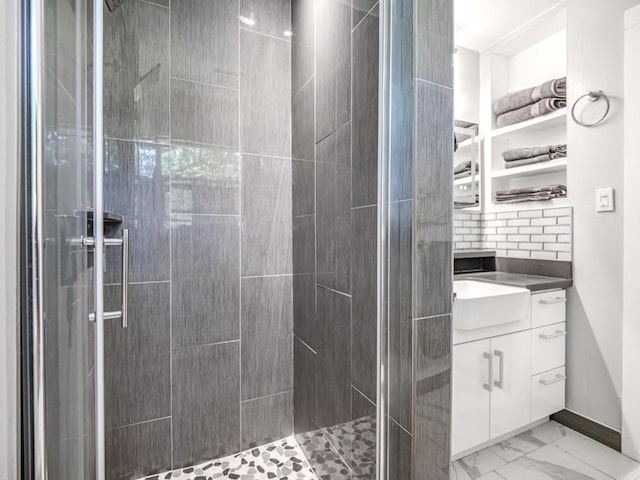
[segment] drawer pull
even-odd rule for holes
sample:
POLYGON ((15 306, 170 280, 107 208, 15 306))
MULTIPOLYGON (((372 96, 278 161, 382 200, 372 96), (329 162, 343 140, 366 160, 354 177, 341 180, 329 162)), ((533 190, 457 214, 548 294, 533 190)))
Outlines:
POLYGON ((540 379, 539 383, 545 386, 547 386, 566 380, 567 378, 565 375, 557 374, 554 378, 549 380, 547 379, 540 379))
POLYGON ((563 297, 556 297, 558 298, 550 299, 549 300, 543 299, 539 300, 539 303, 543 305, 550 305, 560 303, 564 303, 568 300, 567 299, 563 297))
POLYGON ((499 380, 495 381, 493 384, 499 388, 504 389, 504 352, 498 350, 494 350, 494 355, 498 357, 500 362, 499 363, 499 380))
POLYGON ((546 340, 553 339, 559 337, 568 335, 567 334, 567 332, 562 330, 556 330, 556 332, 552 334, 541 334, 540 333, 539 338, 546 340))

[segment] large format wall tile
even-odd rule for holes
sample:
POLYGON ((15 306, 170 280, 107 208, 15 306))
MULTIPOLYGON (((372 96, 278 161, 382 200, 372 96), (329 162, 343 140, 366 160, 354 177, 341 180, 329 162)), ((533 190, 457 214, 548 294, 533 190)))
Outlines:
POLYGON ((258 32, 275 36, 285 40, 289 41, 290 37, 286 36, 284 32, 290 32, 291 28, 291 0, 240 0, 240 15, 256 22, 252 25, 242 23, 241 27, 258 32))
POLYGON ((107 430, 106 435, 106 479, 111 480, 127 480, 139 478, 146 475, 165 471, 171 469, 171 419, 165 418, 158 420, 107 430))
POLYGON ((351 368, 352 384, 368 397, 372 399, 376 397, 377 347, 377 207, 360 208, 352 210, 353 253, 351 257, 352 281, 352 322, 351 331, 352 353, 351 368))
POLYGON ((242 449, 244 450, 269 443, 291 435, 293 430, 292 391, 242 402, 241 408, 242 414, 242 449))
MULTIPOLYGON (((106 428, 112 428, 169 416, 171 401, 170 376, 170 284, 166 283, 134 284, 129 286, 129 310, 128 327, 123 329, 119 320, 108 321, 105 325, 105 380, 106 428)), ((105 289, 105 310, 112 311, 121 309, 121 286, 110 286, 105 289)))
POLYGON ((238 339, 240 334, 239 313, 240 296, 239 260, 239 217, 196 215, 177 215, 172 217, 172 314, 173 348, 213 343, 238 339))
POLYGON ((315 211, 315 165, 313 161, 299 160, 292 160, 292 212, 293 216, 299 216, 313 214, 315 211))
POLYGON ((350 191, 351 182, 350 172, 350 123, 335 132, 317 145, 316 177, 316 239, 316 255, 317 283, 349 295, 350 287, 351 227, 350 191))
POLYGON ((414 1, 415 28, 414 37, 415 54, 414 77, 448 87, 453 87, 453 76, 452 59, 454 48, 453 29, 453 2, 449 0, 432 0, 428 1, 414 1))
POLYGON ((242 155, 242 276, 251 276, 286 274, 292 273, 291 240, 292 233, 291 204, 291 160, 242 155))
POLYGON ((274 276, 276 277, 242 278, 242 399, 246 400, 291 390, 293 371, 292 367, 293 349, 292 286, 292 276, 274 276))
POLYGON ((293 232, 292 236, 293 244, 293 272, 296 274, 309 274, 315 271, 315 215, 304 215, 306 216, 293 217, 292 221, 293 225, 293 232))
POLYGON ((317 17, 316 44, 316 141, 320 141, 351 119, 351 12, 350 3, 339 0, 325 0, 320 2, 316 11, 317 17))
POLYGON ((114 12, 105 16, 104 49, 105 53, 104 64, 104 130, 107 137, 122 139, 135 139, 167 142, 169 135, 169 88, 170 46, 168 33, 169 25, 169 9, 138 0, 132 0, 127 2, 114 12))
POLYGON ((452 308, 452 243, 453 187, 452 182, 443 182, 442 178, 452 177, 453 133, 450 126, 453 122, 453 93, 451 89, 416 80, 415 86, 416 96, 416 131, 423 132, 415 139, 414 166, 415 225, 414 278, 414 318, 426 317, 450 313, 452 308))
POLYGON ((316 352, 313 350, 296 336, 294 339, 294 396, 293 400, 295 425, 295 433, 306 433, 317 429, 316 416, 316 398, 317 394, 316 387, 316 352))
POLYGON ((233 89, 217 87, 183 80, 171 79, 171 134, 172 140, 218 145, 234 148, 238 148, 238 91, 233 89))
POLYGON ((352 207, 376 204, 377 200, 377 170, 378 154, 377 150, 378 126, 378 43, 372 39, 378 39, 378 27, 377 8, 358 25, 353 34, 354 68, 353 75, 353 126, 352 193, 352 207))
POLYGON ((216 214, 240 214, 240 156, 232 150, 226 148, 189 144, 179 145, 173 144, 169 157, 171 172, 171 213, 216 214))
POLYGON ((286 41, 248 31, 241 30, 240 35, 241 74, 240 87, 240 124, 241 152, 245 153, 286 157, 291 157, 291 110, 290 43, 286 41))
MULTIPOLYGON (((412 436, 387 417, 386 419, 388 427, 387 429, 388 435, 388 471, 389 478, 396 480, 412 480, 412 436)), ((419 476, 419 478, 432 478, 424 476, 419 476)))
POLYGON ((357 25, 374 6, 377 2, 377 0, 352 0, 353 4, 352 6, 353 10, 353 27, 355 28, 357 25))
MULTIPOLYGON (((124 222, 117 229, 107 232, 107 236, 120 236, 122 227, 129 229, 129 248, 130 282, 170 280, 169 252, 170 248, 169 203, 170 172, 167 160, 168 147, 156 144, 108 140, 105 143, 105 170, 104 174, 105 210, 124 216, 124 222)), ((119 283, 121 279, 121 248, 109 248, 107 252, 107 271, 105 276, 107 283, 119 283)))
POLYGON ((315 274, 297 274, 293 276, 293 304, 294 326, 294 333, 312 348, 317 349, 319 342, 316 319, 316 289, 315 274))
POLYGON ((350 360, 351 356, 350 339, 350 319, 351 301, 349 297, 322 287, 317 287, 317 296, 319 348, 317 359, 317 421, 319 427, 328 427, 337 425, 351 420, 351 409, 350 360))
POLYGON ((238 88, 238 0, 179 0, 171 3, 171 61, 172 75, 177 77, 215 85, 238 88))
POLYGON ((417 450, 414 456, 416 471, 426 478, 441 479, 448 479, 451 459, 450 444, 451 404, 451 377, 452 373, 451 342, 452 315, 443 315, 414 321, 415 381, 415 421, 414 440, 417 450))
POLYGON ((240 447, 240 398, 239 341, 214 345, 182 349, 173 352, 173 458, 174 468, 192 465, 203 461, 218 458, 239 451, 240 447))
POLYGON ((292 95, 296 95, 307 81, 314 75, 315 42, 315 0, 291 0, 292 40, 292 95))
POLYGON ((394 281, 389 283, 388 300, 388 341, 389 355, 388 359, 389 369, 389 415, 408 432, 412 431, 412 322, 411 314, 412 256, 412 201, 393 203, 389 209, 389 261, 388 266, 389 276, 394 281))
POLYGON ((314 151, 315 145, 315 83, 312 78, 302 88, 292 99, 292 155, 294 159, 311 160, 315 159, 314 151))

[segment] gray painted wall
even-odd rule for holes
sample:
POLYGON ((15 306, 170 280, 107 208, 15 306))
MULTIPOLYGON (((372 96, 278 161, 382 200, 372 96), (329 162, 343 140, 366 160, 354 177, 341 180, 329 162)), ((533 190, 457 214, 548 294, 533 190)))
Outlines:
MULTIPOLYGON (((131 316, 128 330, 122 330, 115 322, 107 328, 106 402, 108 479, 123 478, 191 465, 292 434, 293 347, 291 153, 291 107, 290 38, 283 34, 290 29, 290 1, 202 0, 170 2, 166 0, 130 0, 113 14, 105 13, 105 130, 106 134, 105 197, 107 210, 123 214, 131 239, 131 316), (239 15, 255 21, 254 26, 239 22, 239 15)), ((108 263, 107 308, 116 308, 119 296, 120 252, 112 251, 108 263)))
POLYGON ((376 285, 378 90, 378 9, 375 1, 313 0, 292 0, 293 209, 294 322, 295 344, 294 418, 297 437, 312 465, 328 478, 337 478, 341 471, 363 478, 375 478, 376 318, 376 285), (326 471, 327 465, 336 470, 326 471))
POLYGON ((0 119, 0 151, 4 160, 0 165, 0 197, 3 207, 0 213, 0 221, 4 227, 0 236, 0 283, 0 423, 0 465, 4 465, 0 472, 0 480, 18 480, 18 421, 17 344, 18 340, 17 299, 18 286, 17 282, 18 258, 17 252, 18 146, 18 135, 17 126, 19 93, 18 88, 19 60, 18 56, 19 30, 18 9, 17 2, 1 2, 0 7, 0 72, 0 111, 4 112, 0 119))

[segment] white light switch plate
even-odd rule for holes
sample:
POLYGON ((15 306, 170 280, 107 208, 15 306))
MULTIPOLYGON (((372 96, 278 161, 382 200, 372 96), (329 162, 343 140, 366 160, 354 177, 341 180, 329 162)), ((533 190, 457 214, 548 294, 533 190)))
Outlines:
POLYGON ((611 212, 615 211, 614 189, 611 187, 606 188, 596 189, 596 212, 611 212))

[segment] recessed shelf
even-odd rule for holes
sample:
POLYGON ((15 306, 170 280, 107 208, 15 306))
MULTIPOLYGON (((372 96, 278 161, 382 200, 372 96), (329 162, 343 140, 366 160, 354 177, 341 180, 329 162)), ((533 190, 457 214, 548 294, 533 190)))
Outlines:
POLYGON ((526 176, 565 170, 567 166, 567 158, 558 159, 530 165, 526 165, 509 169, 503 169, 492 171, 492 178, 507 178, 517 176, 526 176))
POLYGON ((567 108, 563 108, 552 113, 526 121, 493 130, 489 135, 493 138, 501 137, 516 133, 528 133, 560 126, 566 124, 567 112, 567 108))

